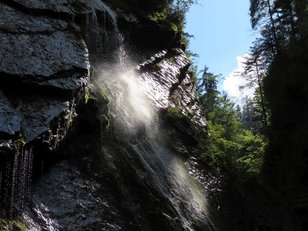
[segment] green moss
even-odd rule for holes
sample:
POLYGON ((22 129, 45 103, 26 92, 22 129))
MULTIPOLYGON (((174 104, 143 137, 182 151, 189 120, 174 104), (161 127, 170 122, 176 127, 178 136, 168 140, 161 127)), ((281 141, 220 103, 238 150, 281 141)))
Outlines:
POLYGON ((103 125, 107 127, 109 127, 110 123, 110 119, 108 115, 109 111, 108 108, 109 100, 108 98, 101 87, 96 83, 94 83, 93 96, 91 94, 87 97, 90 97, 96 101, 96 103, 101 106, 99 106, 100 110, 99 115, 100 113, 100 120, 103 125))
POLYGON ((86 88, 84 98, 84 102, 87 104, 92 97, 89 89, 90 88, 86 88))
POLYGON ((109 104, 109 100, 108 98, 101 87, 96 83, 94 83, 94 89, 87 88, 85 91, 84 99, 86 104, 92 99, 98 102, 98 103, 102 103, 107 105, 109 104))
POLYGON ((25 222, 22 217, 17 217, 15 218, 9 218, 11 219, 5 218, 0 218, 0 230, 8 230, 6 229, 10 228, 10 230, 19 231, 24 231, 28 229, 29 228, 28 226, 25 222))
POLYGON ((99 99, 97 99, 106 104, 109 104, 109 100, 108 98, 102 89, 102 88, 97 85, 96 87, 98 92, 99 99))
POLYGON ((156 63, 152 65, 153 72, 154 71, 156 71, 157 72, 161 70, 161 68, 159 63, 156 63))
POLYGON ((179 108, 175 107, 168 107, 167 111, 167 115, 173 118, 178 119, 183 119, 184 117, 184 116, 179 108))
POLYGON ((14 142, 14 146, 15 150, 20 150, 20 148, 24 147, 24 146, 26 143, 24 136, 21 132, 20 134, 19 132, 18 137, 14 142))
POLYGON ((150 20, 155 22, 159 22, 167 20, 167 18, 168 16, 166 12, 154 12, 153 14, 149 16, 149 18, 150 20))

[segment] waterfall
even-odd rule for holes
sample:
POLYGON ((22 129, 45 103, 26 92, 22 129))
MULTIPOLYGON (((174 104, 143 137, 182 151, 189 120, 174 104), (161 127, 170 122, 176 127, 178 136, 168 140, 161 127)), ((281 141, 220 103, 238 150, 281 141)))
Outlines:
POLYGON ((9 153, 1 157, 0 166, 0 183, 1 195, 2 197, 0 201, 1 207, 7 211, 3 211, 9 216, 12 216, 22 211, 28 201, 30 197, 31 190, 32 172, 33 156, 32 152, 32 148, 28 147, 23 147, 14 152, 9 153))
MULTIPOLYGON (((209 217, 208 205, 201 186, 190 176, 184 161, 169 148, 164 137, 164 132, 160 129, 157 109, 148 97, 152 93, 143 91, 153 84, 153 80, 144 77, 138 78, 138 74, 134 70, 134 66, 125 52, 124 44, 119 44, 118 51, 118 59, 116 64, 100 65, 95 81, 104 91, 110 101, 109 108, 110 112, 113 141, 102 141, 102 153, 114 178, 119 186, 123 199, 122 203, 134 214, 135 221, 140 225, 141 230, 157 230, 161 229, 180 230, 216 230, 209 217)), ((160 91, 153 94, 159 95, 160 91)))
POLYGON ((94 65, 100 64, 102 60, 108 60, 112 59, 113 54, 117 49, 119 36, 119 32, 117 28, 117 17, 116 13, 100 0, 91 0, 87 2, 90 11, 85 11, 81 17, 81 25, 83 33, 83 36, 85 39, 90 56, 91 64, 94 65))
MULTIPOLYGON (((122 67, 120 63, 113 69, 103 70, 98 80, 97 80, 106 93, 110 100, 110 111, 112 123, 113 135, 117 138, 114 144, 118 144, 116 149, 107 143, 103 143, 102 152, 122 191, 124 197, 128 206, 132 209, 132 213, 141 214, 145 212, 146 207, 150 207, 157 212, 161 212, 157 219, 165 219, 169 225, 175 223, 181 227, 174 230, 214 230, 208 215, 208 206, 204 193, 199 185, 190 176, 183 160, 169 149, 163 137, 163 131, 160 130, 155 108, 142 91, 142 81, 137 81, 136 74, 132 71, 122 71, 128 68, 122 67), (142 195, 133 187, 142 188, 142 195), (157 200, 157 204, 152 202, 147 201, 152 199, 157 200), (143 197, 148 199, 140 199, 137 197, 143 197), (130 183, 126 180, 131 181, 132 185, 130 183)), ((144 226, 148 225, 148 228, 144 227, 144 230, 152 230, 153 227, 164 228, 158 224, 150 224, 142 218, 136 217, 137 222, 144 226)))
MULTIPOLYGON (((152 75, 140 75, 140 68, 130 58, 125 49, 125 37, 121 35, 117 27, 116 14, 98 0, 91 0, 93 9, 84 15, 84 27, 88 29, 85 38, 89 52, 94 75, 92 79, 103 91, 109 99, 109 114, 111 122, 106 135, 102 132, 101 137, 94 137, 102 143, 97 152, 99 157, 86 153, 82 157, 74 156, 78 161, 85 162, 86 169, 91 171, 92 176, 87 176, 71 162, 65 161, 56 165, 37 184, 33 191, 32 206, 23 216, 29 225, 30 231, 46 230, 50 231, 101 230, 108 230, 115 231, 122 230, 133 231, 140 230, 144 231, 159 230, 190 231, 212 231, 217 230, 211 220, 208 204, 202 187, 195 179, 191 177, 183 159, 168 145, 167 135, 161 127, 157 109, 168 106, 169 88, 158 88, 162 91, 153 92, 153 86, 158 86, 160 82, 152 79, 152 75), (101 159, 104 163, 103 170, 93 170, 87 160, 100 163, 101 159), (104 178, 105 174, 112 179, 113 186, 103 187, 108 184, 104 178)), ((19 201, 25 198, 29 192, 32 158, 31 149, 25 149, 18 155, 7 157, 10 164, 0 166, 0 185, 12 182, 13 186, 5 190, 6 200, 17 206, 22 206, 19 201), (21 186, 21 181, 28 182, 21 186)), ((174 67, 170 63, 162 62, 168 70, 161 75, 176 75, 178 67, 174 67)), ((167 51, 163 51, 154 58, 164 59, 167 51)), ((104 127, 98 124, 98 128, 104 127)))

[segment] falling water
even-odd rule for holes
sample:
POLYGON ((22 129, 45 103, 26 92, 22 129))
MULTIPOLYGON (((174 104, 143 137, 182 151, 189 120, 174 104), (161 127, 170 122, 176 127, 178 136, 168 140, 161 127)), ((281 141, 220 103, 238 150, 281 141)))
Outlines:
POLYGON ((14 153, 10 153, 5 155, 1 157, 0 176, 1 184, 0 182, 1 195, 2 197, 0 203, 1 203, 1 207, 5 209, 3 212, 7 213, 7 215, 12 216, 19 212, 21 212, 28 201, 30 196, 31 191, 32 171, 33 158, 32 149, 28 147, 23 147, 14 153))
POLYGON ((84 32, 84 36, 90 56, 91 64, 94 65, 101 63, 102 60, 108 60, 112 59, 112 55, 114 51, 116 51, 119 43, 116 41, 120 38, 118 37, 119 32, 116 25, 117 21, 116 13, 100 0, 91 0, 87 1, 89 9, 88 13, 87 10, 83 15, 81 24, 84 32))
MULTIPOLYGON (((116 15, 111 12, 112 23, 115 28, 112 35, 107 40, 116 40, 116 47, 111 46, 115 51, 106 54, 110 56, 105 60, 106 49, 110 49, 110 44, 106 44, 107 31, 104 25, 99 19, 103 15, 92 14, 89 20, 93 28, 101 27, 93 31, 102 31, 99 36, 89 33, 87 41, 91 55, 91 49, 99 53, 100 60, 95 59, 95 63, 96 83, 104 90, 110 101, 109 107, 110 111, 112 136, 114 140, 110 142, 102 140, 102 153, 112 174, 120 189, 123 199, 122 204, 130 210, 136 223, 139 224, 141 230, 165 229, 176 230, 215 230, 209 216, 207 201, 200 185, 190 176, 184 161, 169 149, 164 137, 164 132, 160 129, 157 111, 142 89, 146 89, 153 84, 153 80, 146 77, 136 78, 137 74, 134 71, 134 67, 125 51, 124 38, 117 29, 116 15), (112 53, 112 59, 109 58, 112 53), (94 43, 95 47, 91 48, 94 43)), ((156 99, 165 98, 159 94, 170 94, 168 91, 151 93, 147 92, 148 95, 154 95, 156 99)), ((173 67, 168 65, 171 72, 175 72, 173 67)), ((110 9, 106 11, 110 13, 110 9)))
POLYGON ((127 62, 122 63, 120 58, 119 64, 114 66, 113 68, 103 69, 98 77, 97 82, 104 90, 110 100, 110 113, 112 120, 113 134, 116 138, 115 144, 104 143, 102 148, 104 157, 115 177, 127 204, 133 214, 140 214, 135 216, 136 222, 142 225, 141 230, 151 230, 154 228, 164 228, 168 227, 172 230, 215 230, 209 218, 208 205, 202 189, 198 183, 191 178, 185 165, 183 160, 169 149, 163 137, 163 132, 159 127, 159 121, 157 117, 157 112, 152 103, 146 96, 142 90, 148 85, 146 77, 137 81, 136 73, 127 67, 127 62), (150 219, 156 219, 155 223, 147 221, 150 219), (117 144, 117 148, 111 147, 117 144), (147 215, 141 215, 144 213, 150 213, 147 215), (152 211, 147 211, 150 207, 152 211), (156 224, 160 222, 166 224, 156 224))
MULTIPOLYGON (((141 231, 156 230, 207 231, 216 230, 210 219, 207 201, 201 186, 191 177, 182 159, 170 149, 164 137, 164 132, 160 129, 157 111, 142 89, 152 85, 147 77, 137 78, 137 74, 133 71, 134 67, 125 51, 125 47, 123 43, 124 38, 117 28, 111 33, 105 31, 109 24, 108 20, 112 20, 111 24, 116 27, 116 18, 114 13, 109 8, 103 13, 94 12, 88 15, 87 21, 91 30, 86 40, 91 54, 98 54, 95 60, 96 83, 103 89, 110 101, 109 105, 111 121, 109 140, 105 140, 100 137, 96 139, 102 139, 102 147, 101 154, 107 164, 107 170, 111 175, 120 192, 120 205, 130 212, 135 223, 141 231), (111 49, 106 41, 116 39, 116 48, 113 53, 112 61, 102 66, 109 54, 105 49, 111 49), (96 32, 96 28, 100 28, 98 34, 90 34, 96 32), (98 58, 102 58, 99 66, 98 58)), ((87 181, 81 178, 79 173, 72 173, 72 166, 64 165, 60 169, 68 170, 54 175, 61 176, 62 181, 72 183, 72 188, 65 183, 60 186, 69 188, 53 195, 53 190, 48 185, 34 198, 36 218, 40 218, 38 224, 33 219, 33 230, 40 230, 40 223, 44 224, 44 230, 62 230, 78 230, 79 224, 69 224, 71 217, 77 217, 80 223, 79 214, 73 215, 67 212, 76 205, 80 205, 79 200, 90 201, 89 205, 93 204, 93 208, 102 207, 100 203, 101 198, 90 196, 85 189, 86 194, 82 196, 87 181), (63 199, 61 195, 76 195, 76 199, 63 199), (69 200, 71 204, 64 207, 61 201, 65 204, 69 200), (72 178, 75 182, 70 182, 72 178)), ((23 191, 27 191, 27 185, 17 187, 17 193, 13 190, 8 192, 8 198, 12 198, 12 194, 21 196, 23 191)), ((18 186, 17 173, 14 169, 10 179, 18 186)), ((84 218, 85 222, 95 220, 100 211, 92 211, 96 216, 84 218)), ((75 213, 88 212, 88 208, 80 206, 75 213)), ((165 98, 158 95, 166 92, 152 92, 156 99, 165 98)), ((55 177, 51 174, 49 182, 54 183, 55 177)), ((23 170, 26 178, 30 174, 29 170, 23 170)), ((94 187, 94 183, 89 183, 89 191, 94 187)), ((0 174, 0 180, 8 177, 0 174)), ((30 166, 30 160, 23 160, 30 166)), ((121 230, 121 228, 113 228, 112 230, 121 230)), ((14 158, 13 163, 19 163, 14 158)), ((13 164, 13 169, 19 168, 13 164)), ((172 66, 169 71, 173 72, 172 66)), ((18 204, 18 200, 13 202, 18 204)), ((108 206, 108 211, 112 210, 108 206)))

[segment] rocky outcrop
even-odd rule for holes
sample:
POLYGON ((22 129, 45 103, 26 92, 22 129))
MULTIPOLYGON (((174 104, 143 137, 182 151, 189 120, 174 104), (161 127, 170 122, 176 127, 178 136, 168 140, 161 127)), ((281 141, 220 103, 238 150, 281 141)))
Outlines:
MULTIPOLYGON (((42 228, 46 230, 82 230, 86 231, 101 230, 117 231, 118 230, 130 230, 117 207, 117 201, 115 201, 112 195, 108 194, 108 189, 105 182, 106 179, 99 181, 94 181, 90 176, 86 176, 74 163, 65 161, 55 166, 48 174, 46 174, 43 178, 34 188, 33 201, 34 205, 32 211, 26 212, 24 215, 28 222, 29 230, 41 230, 42 228), (57 194, 54 190, 55 186, 58 190, 57 194)), ((86 156, 83 161, 87 161, 86 156)))
MULTIPOLYGON (((78 35, 78 27, 70 22, 62 20, 58 20, 39 15, 26 14, 21 10, 13 8, 9 5, 1 2, 0 31, 0 48, 1 98, 1 103, 4 104, 1 108, 1 125, 2 142, 12 139, 20 138, 21 133, 25 143, 33 142, 38 140, 45 141, 52 144, 56 144, 66 132, 63 128, 68 128, 74 113, 76 102, 81 97, 88 80, 89 66, 87 49, 83 41, 78 35), (55 142, 48 142, 53 139, 55 142)), ((39 7, 34 3, 40 1, 20 1, 19 4, 25 3, 25 7, 39 7)), ((49 145, 52 149, 54 145, 49 145)), ((48 4, 43 5, 47 7, 48 4)))
POLYGON ((188 69, 190 65, 190 62, 183 51, 180 49, 172 49, 170 50, 164 50, 154 55, 147 61, 137 66, 136 69, 140 74, 138 78, 145 82, 144 89, 149 98, 154 102, 157 109, 166 109, 169 107, 176 107, 180 109, 184 115, 188 117, 197 125, 197 124, 201 127, 206 127, 206 121, 202 114, 201 109, 195 94, 195 85, 194 81, 188 73, 188 69))
POLYGON ((1 100, 1 104, 5 104, 1 109, 2 121, 0 133, 2 142, 13 138, 18 134, 24 134, 26 143, 41 139, 48 139, 52 136, 56 136, 55 129, 55 121, 66 119, 67 127, 68 127, 74 114, 75 107, 81 97, 88 82, 90 68, 88 54, 88 49, 83 39, 84 33, 78 24, 85 26, 87 30, 91 30, 91 26, 103 30, 112 27, 113 14, 105 4, 98 0, 93 0, 85 2, 64 0, 56 1, 17 1, 4 1, 0 2, 0 48, 1 100))
POLYGON ((25 214, 25 219, 35 231, 43 228, 50 230, 94 230, 98 229, 115 230, 177 230, 181 231, 189 228, 193 230, 215 230, 208 214, 204 213, 206 204, 202 196, 197 193, 201 189, 185 181, 190 177, 181 158, 177 156, 181 141, 183 149, 190 150, 186 145, 187 140, 197 139, 197 129, 205 126, 206 120, 197 120, 201 113, 193 90, 194 86, 187 72, 190 63, 181 49, 172 50, 159 52, 146 61, 135 68, 135 74, 129 75, 124 72, 116 73, 121 68, 108 72, 100 73, 98 78, 102 78, 108 86, 101 86, 97 79, 97 88, 102 87, 109 98, 109 114, 105 104, 100 106, 99 98, 93 92, 83 112, 79 118, 78 131, 61 153, 68 153, 72 158, 52 167, 46 175, 42 176, 34 188, 33 199, 34 206, 32 210, 25 214), (130 106, 142 109, 136 104, 144 102, 132 97, 137 101, 131 102, 130 93, 137 93, 138 97, 143 97, 136 88, 130 89, 129 84, 125 81, 121 85, 122 77, 135 82, 136 78, 140 84, 133 85, 142 88, 155 106, 156 112, 160 113, 160 129, 156 127, 156 118, 152 122, 150 117, 137 119, 138 114, 143 112, 134 110, 130 106), (169 108, 177 108, 180 117, 174 118, 173 124, 169 124, 166 114, 169 108), (107 116, 111 119, 110 123, 106 124, 102 119, 107 116), (170 136, 170 141, 163 138, 170 136), (184 98, 188 101, 181 102, 184 98))
MULTIPOLYGON (((116 24, 115 15, 100 0, 82 1, 72 0, 46 1, 38 1, 2 0, 0 7, 0 73, 2 77, 0 83, 0 189, 6 196, 0 198, 0 208, 8 209, 9 215, 21 214, 17 209, 23 209, 23 216, 30 230, 95 230, 99 229, 114 230, 183 230, 187 227, 195 227, 195 230, 213 230, 206 208, 206 201, 201 194, 201 189, 191 184, 191 180, 182 160, 176 156, 178 150, 168 146, 157 133, 150 133, 149 121, 138 120, 130 112, 141 113, 134 109, 108 114, 107 101, 100 87, 85 97, 88 104, 79 105, 89 81, 90 63, 97 74, 100 70, 95 69, 103 62, 111 74, 110 79, 118 85, 115 71, 108 65, 116 62, 125 63, 128 54, 124 50, 123 38, 118 31, 111 32, 111 28, 116 24), (31 209, 27 210, 24 202, 30 191, 32 171, 40 173, 49 163, 48 157, 57 155, 74 157, 52 167, 49 172, 40 178, 33 190, 31 209), (128 125, 117 130, 127 130, 127 137, 116 135, 117 117, 128 125), (76 123, 74 132, 67 134, 74 118, 76 123), (58 149, 65 136, 67 142, 58 149), (77 108, 80 115, 76 120, 77 108)), ((175 142, 195 143, 200 132, 205 132, 206 122, 203 118, 194 93, 194 83, 187 73, 190 63, 181 49, 171 49, 167 44, 168 50, 158 52, 156 48, 139 57, 138 51, 136 60, 143 60, 135 69, 137 79, 160 114, 161 121, 167 121, 168 128, 172 127, 172 132, 162 137, 173 136, 175 142), (167 114, 170 108, 175 108, 180 112, 174 118, 167 114)), ((125 98, 126 85, 116 89, 109 89, 111 93, 125 98)), ((173 34, 166 39, 173 40, 173 34)), ((161 134, 167 131, 166 125, 161 134)), ((122 107, 128 102, 124 99, 122 107)), ((126 65, 119 72, 126 70, 126 65)))
POLYGON ((164 50, 154 55, 150 59, 136 67, 136 69, 139 74, 139 81, 145 82, 142 85, 147 95, 154 103, 156 107, 164 117, 163 120, 165 124, 169 128, 169 132, 172 131, 170 124, 176 130, 173 135, 173 139, 181 138, 182 141, 187 145, 194 145, 199 140, 207 135, 206 126, 207 123, 203 114, 198 100, 195 94, 195 82, 188 73, 190 62, 183 51, 180 49, 171 49, 169 50, 164 50))
MULTIPOLYGON (((4 200, 13 201, 15 187, 25 187, 21 185, 15 186, 15 168, 24 168, 19 164, 23 162, 24 155, 20 155, 20 152, 29 153, 30 148, 39 145, 45 149, 37 148, 36 152, 45 152, 44 150, 55 150, 66 135, 76 114, 76 109, 84 95, 89 80, 90 70, 88 48, 84 39, 85 35, 84 28, 90 29, 92 25, 97 27, 98 20, 103 31, 108 25, 109 30, 113 25, 111 21, 114 16, 107 6, 103 4, 100 0, 80 1, 61 0, 57 1, 39 1, 1 0, 0 5, 0 132, 0 181, 12 183, 6 184, 0 184, 1 192, 7 190, 10 198, 0 198, 0 207, 5 207, 9 202, 4 200), (89 15, 96 19, 96 22, 89 20, 89 15)), ((32 167, 31 163, 28 168, 32 167)))

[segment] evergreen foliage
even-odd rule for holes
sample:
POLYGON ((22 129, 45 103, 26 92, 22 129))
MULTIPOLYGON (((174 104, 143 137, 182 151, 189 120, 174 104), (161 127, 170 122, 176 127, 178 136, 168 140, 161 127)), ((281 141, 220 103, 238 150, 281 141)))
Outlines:
POLYGON ((262 71, 263 75, 260 82, 263 90, 265 106, 270 112, 268 133, 269 137, 269 144, 266 151, 262 173, 264 182, 276 193, 277 197, 283 198, 281 207, 288 207, 288 214, 293 217, 294 221, 297 225, 296 230, 308 230, 308 221, 307 217, 308 211, 308 187, 307 183, 308 171, 308 161, 307 163, 308 149, 307 141, 308 133, 308 121, 307 119, 308 109, 308 20, 307 1, 303 0, 251 0, 251 17, 252 27, 261 31, 261 37, 254 43, 252 57, 261 57, 258 62, 263 69, 262 71))
POLYGON ((208 127, 209 137, 201 146, 201 158, 209 165, 224 169, 226 175, 235 176, 244 180, 251 176, 258 175, 263 162, 263 157, 266 141, 264 137, 249 130, 241 123, 239 111, 235 106, 226 93, 221 94, 217 89, 217 84, 220 76, 209 72, 207 67, 205 67, 202 77, 198 81, 197 89, 200 96, 200 100, 205 114, 208 121, 208 127))

